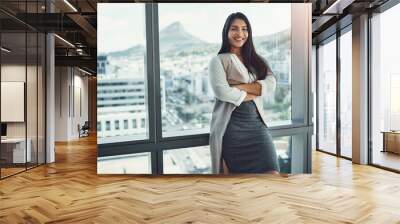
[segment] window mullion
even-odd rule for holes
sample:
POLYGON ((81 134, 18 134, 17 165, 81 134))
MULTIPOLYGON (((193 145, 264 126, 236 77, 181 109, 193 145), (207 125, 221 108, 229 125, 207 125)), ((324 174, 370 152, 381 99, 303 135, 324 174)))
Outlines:
POLYGON ((162 137, 162 126, 161 103, 161 87, 160 82, 161 84, 160 77, 160 62, 159 39, 158 8, 158 4, 152 4, 152 27, 153 31, 152 35, 153 39, 153 64, 154 72, 153 70, 154 76, 154 84, 155 108, 154 106, 155 112, 155 137, 156 135, 155 142, 157 143, 161 141, 162 137))
POLYGON ((162 131, 161 107, 160 84, 160 66, 158 36, 158 11, 157 4, 146 4, 146 26, 147 54, 147 64, 146 62, 147 70, 148 109, 149 123, 149 136, 150 142, 153 146, 151 151, 152 171, 153 174, 158 174, 162 173, 162 155, 161 149, 157 147, 162 137, 161 135, 162 131))
POLYGON ((157 14, 155 9, 156 5, 154 4, 145 4, 145 18, 146 40, 146 48, 147 52, 146 57, 146 63, 147 73, 146 71, 147 82, 145 82, 147 86, 148 119, 149 135, 149 140, 151 156, 151 170, 152 174, 159 174, 158 151, 155 147, 158 141, 160 130, 159 132, 160 126, 157 118, 158 114, 157 101, 159 89, 158 84, 159 81, 157 69, 157 56, 156 43, 157 38, 155 34, 157 30, 157 14))
POLYGON ((152 9, 152 4, 145 4, 145 19, 146 41, 146 81, 145 83, 147 91, 147 95, 148 121, 149 141, 154 144, 156 137, 156 125, 154 117, 155 117, 155 86, 154 61, 154 57, 153 42, 154 44, 153 35, 153 31, 152 22, 153 18, 152 9))

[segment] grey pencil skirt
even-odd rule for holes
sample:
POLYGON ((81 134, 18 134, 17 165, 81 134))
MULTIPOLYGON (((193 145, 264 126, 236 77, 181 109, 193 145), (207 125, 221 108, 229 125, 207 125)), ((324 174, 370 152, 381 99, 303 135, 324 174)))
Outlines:
POLYGON ((222 158, 226 164, 230 173, 263 173, 274 170, 277 171, 279 170, 277 161, 277 157, 275 147, 273 143, 272 138, 266 126, 263 122, 253 101, 249 101, 245 102, 242 102, 240 106, 235 108, 232 114, 224 135, 222 145, 222 158))

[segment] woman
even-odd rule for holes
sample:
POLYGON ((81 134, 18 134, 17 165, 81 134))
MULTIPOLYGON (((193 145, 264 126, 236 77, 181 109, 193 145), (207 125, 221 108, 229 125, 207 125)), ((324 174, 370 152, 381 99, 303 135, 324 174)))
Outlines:
POLYGON ((266 119, 263 113, 262 96, 268 93, 272 94, 275 90, 276 80, 266 61, 257 54, 253 46, 251 26, 248 20, 244 14, 239 12, 229 15, 225 23, 222 34, 222 45, 218 55, 211 60, 209 67, 210 82, 216 98, 212 116, 210 136, 210 144, 212 159, 212 167, 213 173, 227 172, 232 173, 277 173, 278 169, 276 151, 266 125, 266 119))

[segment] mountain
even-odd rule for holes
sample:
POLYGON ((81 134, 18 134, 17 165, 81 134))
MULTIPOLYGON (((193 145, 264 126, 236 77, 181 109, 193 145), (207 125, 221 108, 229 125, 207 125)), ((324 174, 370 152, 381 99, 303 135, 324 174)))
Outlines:
POLYGON ((201 45, 207 44, 207 43, 192 35, 188 33, 180 22, 174 22, 160 31, 159 37, 160 43, 160 50, 162 53, 167 51, 185 49, 198 47, 201 45))
MULTIPOLYGON (((174 22, 166 27, 160 31, 159 35, 160 45, 159 45, 161 53, 172 52, 178 52, 182 50, 189 51, 201 48, 209 44, 188 33, 180 22, 174 22)), ((142 56, 145 50, 144 45, 136 45, 132 47, 125 50, 112 52, 106 54, 111 57, 123 57, 142 56)))
MULTIPOLYGON (((210 44, 188 33, 180 22, 174 22, 160 31, 159 35, 160 45, 159 44, 161 54, 181 55, 184 56, 188 54, 199 53, 217 52, 221 44, 210 44)), ((278 47, 283 47, 290 43, 291 35, 291 30, 287 29, 273 34, 262 36, 253 37, 253 41, 256 47, 257 51, 269 51, 269 49, 278 47)), ((113 57, 122 57, 127 58, 138 57, 142 57, 146 48, 142 45, 136 45, 125 50, 108 53, 108 56, 113 57)))

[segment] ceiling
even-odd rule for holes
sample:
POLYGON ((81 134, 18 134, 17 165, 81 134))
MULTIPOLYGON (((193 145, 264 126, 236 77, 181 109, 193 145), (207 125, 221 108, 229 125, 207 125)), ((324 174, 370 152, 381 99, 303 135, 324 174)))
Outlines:
MULTIPOLYGON (((107 0, 47 0, 47 6, 45 0, 0 0, 0 16, 1 28, 3 32, 10 32, 17 33, 27 28, 42 32, 54 32, 59 36, 55 40, 56 65, 60 65, 79 66, 86 69, 92 73, 96 73, 96 66, 97 54, 96 50, 97 40, 97 3, 116 2, 152 2, 150 1, 129 1, 107 0)), ((313 11, 312 21, 313 43, 317 43, 335 33, 337 29, 341 29, 351 23, 353 17, 376 8, 389 0, 317 0, 289 1, 275 0, 259 1, 238 1, 241 2, 299 2, 297 3, 311 2, 313 11)), ((159 2, 172 2, 170 1, 156 1, 159 2)), ((216 2, 214 1, 202 1, 205 2, 216 2)), ((10 38, 11 33, 6 36, 10 38)))
POLYGON ((61 0, 48 0, 46 6, 46 1, 29 0, 25 1, 11 0, 0 0, 0 13, 1 29, 3 33, 3 38, 8 38, 7 43, 9 46, 14 45, 14 50, 9 58, 20 54, 24 54, 23 48, 17 46, 24 46, 24 34, 26 27, 28 31, 53 32, 58 35, 55 38, 55 44, 56 66, 78 66, 94 74, 96 73, 96 58, 97 54, 96 50, 97 40, 96 30, 97 24, 97 0, 71 0, 67 1, 61 0), (22 50, 19 53, 18 49, 22 50))

